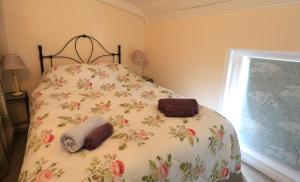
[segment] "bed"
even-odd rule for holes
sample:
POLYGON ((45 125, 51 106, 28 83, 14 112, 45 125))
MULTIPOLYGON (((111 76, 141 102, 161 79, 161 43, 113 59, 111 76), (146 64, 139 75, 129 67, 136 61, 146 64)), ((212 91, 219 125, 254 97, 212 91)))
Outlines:
MULTIPOLYGON (((118 53, 114 54, 107 51, 107 55, 119 58, 117 63, 100 62, 91 58, 100 56, 90 56, 87 61, 82 60, 83 64, 78 63, 51 67, 43 76, 41 82, 33 92, 31 98, 31 120, 24 159, 19 178, 19 182, 70 181, 114 181, 131 182, 144 181, 149 182, 160 181, 164 182, 191 181, 209 182, 228 178, 231 173, 239 173, 241 166, 239 143, 235 130, 226 118, 214 111, 203 106, 199 106, 199 114, 194 117, 182 118, 173 118, 165 117, 157 108, 157 101, 161 98, 176 98, 181 96, 170 90, 144 80, 139 76, 135 74, 127 67, 121 64, 121 49, 118 45, 118 53), (114 126, 114 134, 93 151, 83 149, 76 153, 72 154, 64 150, 60 143, 59 138, 62 133, 96 115, 100 115, 114 126)), ((57 57, 67 58, 58 54, 44 56, 40 45, 41 69, 44 73, 44 59, 52 60, 57 57)), ((75 49, 77 40, 81 38, 87 38, 94 42, 94 38, 86 35, 81 35, 73 38, 66 44, 68 45, 75 41, 75 49)))

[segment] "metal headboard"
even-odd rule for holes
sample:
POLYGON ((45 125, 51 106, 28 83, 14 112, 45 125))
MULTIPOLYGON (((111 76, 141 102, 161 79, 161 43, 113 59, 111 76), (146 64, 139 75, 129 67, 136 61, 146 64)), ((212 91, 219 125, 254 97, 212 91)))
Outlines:
POLYGON ((89 64, 93 63, 100 58, 105 57, 112 56, 114 61, 116 55, 118 58, 118 63, 121 64, 121 47, 122 46, 118 45, 118 53, 112 53, 106 50, 100 42, 94 38, 94 37, 83 34, 83 35, 76 36, 72 38, 64 45, 62 49, 55 54, 53 54, 45 56, 43 54, 43 50, 41 45, 38 45, 39 55, 41 69, 41 73, 45 72, 44 71, 44 59, 50 59, 50 64, 52 68, 54 58, 63 58, 72 60, 80 64, 85 63, 85 64, 89 64), (77 43, 80 38, 88 38, 91 44, 91 52, 87 60, 83 60, 78 51, 77 47, 77 43), (66 56, 61 55, 61 54, 70 43, 74 42, 74 46, 75 52, 78 58, 77 58, 66 56), (101 55, 94 57, 96 58, 91 59, 93 55, 94 51, 94 43, 98 44, 104 51, 105 53, 101 55))

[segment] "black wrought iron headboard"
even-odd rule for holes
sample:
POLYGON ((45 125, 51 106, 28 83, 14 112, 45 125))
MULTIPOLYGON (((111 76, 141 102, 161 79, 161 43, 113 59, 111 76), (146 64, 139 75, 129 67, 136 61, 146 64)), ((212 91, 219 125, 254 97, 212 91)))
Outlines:
POLYGON ((64 58, 72 60, 80 64, 82 63, 86 63, 87 64, 95 62, 98 59, 104 57, 112 56, 113 57, 113 61, 115 61, 115 56, 119 57, 118 58, 118 63, 121 64, 121 47, 122 46, 118 45, 118 53, 112 53, 106 50, 100 42, 94 38, 94 37, 83 34, 83 35, 76 36, 70 39, 63 47, 60 51, 55 54, 53 54, 45 56, 43 54, 43 50, 41 45, 38 45, 39 55, 41 70, 42 74, 44 71, 44 59, 50 59, 50 64, 52 68, 54 58, 64 58), (83 60, 78 51, 77 46, 77 41, 81 38, 86 38, 90 40, 91 44, 91 52, 87 60, 83 60), (75 52, 78 58, 77 58, 66 56, 61 55, 61 54, 69 44, 71 44, 74 40, 74 44, 75 52), (93 55, 94 51, 94 43, 96 43, 103 49, 105 53, 101 55, 97 56, 92 59, 91 59, 93 55))

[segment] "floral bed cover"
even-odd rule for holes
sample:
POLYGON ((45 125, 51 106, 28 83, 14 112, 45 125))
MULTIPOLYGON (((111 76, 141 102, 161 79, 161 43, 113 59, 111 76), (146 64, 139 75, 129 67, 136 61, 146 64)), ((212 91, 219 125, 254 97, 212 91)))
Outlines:
POLYGON ((77 64, 60 66, 51 68, 43 77, 41 84, 33 92, 31 100, 31 121, 25 155, 19 181, 26 182, 62 181, 66 182, 81 181, 106 181, 149 182, 160 181, 164 182, 191 181, 217 181, 228 177, 233 172, 239 173, 241 165, 239 143, 234 129, 230 123, 218 113, 200 105, 199 114, 194 117, 186 118, 168 118, 158 111, 157 102, 159 98, 176 97, 181 97, 169 90, 145 81, 122 65, 101 63, 96 65, 77 64), (63 132, 85 121, 96 115, 100 115, 113 124, 114 128, 113 135, 92 152, 84 149, 74 154, 68 153, 61 145, 59 139, 63 132))

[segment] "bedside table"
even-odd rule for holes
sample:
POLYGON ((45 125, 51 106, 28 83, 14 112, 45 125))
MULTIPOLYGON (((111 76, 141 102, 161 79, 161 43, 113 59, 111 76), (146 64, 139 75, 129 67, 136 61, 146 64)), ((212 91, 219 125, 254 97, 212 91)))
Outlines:
POLYGON ((18 96, 14 96, 13 93, 15 92, 6 92, 5 94, 5 98, 8 112, 13 124, 16 131, 17 132, 19 132, 27 130, 29 125, 29 120, 30 116, 29 109, 29 102, 28 95, 26 91, 22 91, 25 93, 22 95, 18 96), (20 106, 19 105, 23 106, 23 110, 20 106), (26 113, 26 118, 24 118, 24 116, 26 113), (24 106, 25 104, 25 108, 24 110, 24 106), (23 118, 19 118, 23 116, 23 118), (25 114, 24 112, 25 109, 25 114))
POLYGON ((146 76, 142 76, 142 78, 146 81, 153 83, 154 83, 154 80, 151 78, 146 76))

